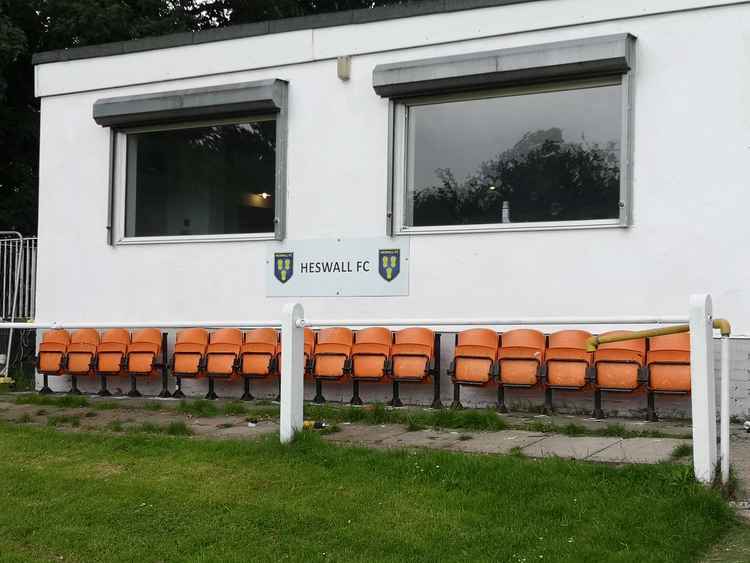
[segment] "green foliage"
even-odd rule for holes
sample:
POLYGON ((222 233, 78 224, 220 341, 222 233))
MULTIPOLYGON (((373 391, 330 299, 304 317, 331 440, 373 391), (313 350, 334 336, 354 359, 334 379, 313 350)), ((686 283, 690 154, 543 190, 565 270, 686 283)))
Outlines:
POLYGON ((86 397, 71 395, 55 396, 31 394, 25 394, 15 397, 15 403, 21 405, 36 405, 53 406, 63 408, 81 408, 89 406, 89 402, 86 397))
POLYGON ((244 404, 237 402, 232 402, 230 403, 226 403, 223 408, 224 415, 229 416, 243 416, 247 414, 248 410, 244 404))
POLYGON ((219 415, 219 408, 213 403, 207 400, 200 400, 192 401, 182 400, 178 406, 177 411, 184 414, 189 414, 196 417, 211 417, 219 415))
POLYGON ((0 516, 5 561, 174 561, 186 559, 220 561, 252 560, 359 561, 490 561, 623 562, 701 561, 706 549, 735 526, 732 511, 716 492, 695 483, 686 467, 672 464, 619 467, 554 459, 531 460, 512 456, 478 456, 439 451, 391 451, 337 446, 323 442, 317 433, 301 432, 292 445, 279 445, 277 435, 257 440, 198 440, 147 433, 108 435, 92 433, 57 433, 43 427, 0 424, 0 472, 3 476, 3 509, 0 516), (29 533, 28 507, 33 507, 35 521, 44 523, 29 533), (389 526, 373 526, 373 522, 387 522, 389 526), (165 541, 165 529, 175 541, 165 541))
POLYGON ((64 415, 57 415, 53 416, 49 416, 47 420, 47 425, 52 427, 69 425, 76 428, 80 426, 80 416, 64 415))

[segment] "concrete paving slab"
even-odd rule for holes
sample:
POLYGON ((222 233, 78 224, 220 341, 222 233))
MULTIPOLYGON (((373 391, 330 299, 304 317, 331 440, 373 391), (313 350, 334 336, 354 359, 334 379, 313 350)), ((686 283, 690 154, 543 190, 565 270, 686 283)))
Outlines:
POLYGON ((512 430, 507 430, 496 432, 468 433, 460 435, 458 441, 449 446, 449 449, 456 451, 467 452, 503 454, 508 453, 515 448, 524 448, 546 438, 548 435, 540 433, 512 430), (469 436, 471 439, 464 439, 469 436))
POLYGON ((323 439, 335 442, 347 442, 368 445, 378 445, 384 440, 406 433, 406 429, 402 426, 398 425, 365 425, 353 424, 347 425, 341 424, 340 431, 332 434, 325 435, 323 439))
POLYGON ((457 432, 444 432, 432 430, 421 430, 419 431, 407 432, 385 439, 380 443, 385 447, 412 447, 435 448, 445 449, 450 447, 460 440, 461 433, 457 432))
POLYGON ((677 446, 684 444, 690 445, 691 441, 687 440, 664 438, 633 438, 623 440, 592 455, 586 460, 591 461, 618 463, 641 463, 652 464, 670 460, 672 453, 677 446))
POLYGON ((583 460, 588 458, 602 450, 622 441, 622 438, 595 437, 573 437, 561 435, 550 435, 549 437, 538 441, 522 449, 522 454, 532 457, 557 457, 583 460))

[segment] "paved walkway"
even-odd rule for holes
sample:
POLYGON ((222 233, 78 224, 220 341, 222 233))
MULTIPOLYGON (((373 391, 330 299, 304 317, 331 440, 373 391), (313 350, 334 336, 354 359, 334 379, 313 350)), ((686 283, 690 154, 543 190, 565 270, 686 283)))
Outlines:
POLYGON ((530 457, 546 457, 555 456, 563 458, 612 463, 656 463, 670 460, 675 449, 682 444, 690 444, 690 440, 667 438, 636 438, 626 439, 615 437, 574 437, 556 434, 515 430, 507 430, 496 432, 476 432, 427 430, 409 431, 402 425, 365 425, 340 423, 341 431, 327 435, 325 439, 333 442, 384 448, 429 448, 463 452, 494 454, 518 453, 530 457))

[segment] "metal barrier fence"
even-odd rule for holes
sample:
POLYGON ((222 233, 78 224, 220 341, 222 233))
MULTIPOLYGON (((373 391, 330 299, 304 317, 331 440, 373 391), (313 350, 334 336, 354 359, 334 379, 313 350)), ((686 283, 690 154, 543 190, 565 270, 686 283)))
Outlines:
POLYGON ((0 320, 23 319, 31 319, 35 318, 36 292, 37 237, 13 238, 0 235, 0 320), (14 297, 16 293, 16 283, 18 283, 15 311, 13 307, 14 297))

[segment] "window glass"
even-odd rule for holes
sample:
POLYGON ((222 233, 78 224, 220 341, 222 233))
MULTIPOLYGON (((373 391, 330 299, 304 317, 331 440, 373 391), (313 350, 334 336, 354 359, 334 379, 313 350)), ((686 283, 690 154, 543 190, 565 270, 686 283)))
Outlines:
POLYGON ((213 125, 127 134, 127 151, 125 237, 135 237, 274 233, 276 124, 273 119, 241 123, 213 125))
POLYGON ((621 131, 621 86, 617 84, 594 87, 412 105, 408 107, 406 190, 403 208, 405 225, 416 227, 615 219, 619 217, 621 131))

